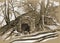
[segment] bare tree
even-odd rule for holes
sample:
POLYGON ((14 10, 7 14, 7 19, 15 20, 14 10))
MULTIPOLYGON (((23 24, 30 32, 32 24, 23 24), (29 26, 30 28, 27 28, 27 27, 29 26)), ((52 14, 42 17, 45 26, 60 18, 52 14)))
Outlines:
POLYGON ((55 15, 57 11, 55 10, 59 7, 58 6, 54 6, 54 3, 49 2, 51 1, 49 0, 47 0, 47 2, 46 6, 44 0, 42 0, 40 4, 39 2, 41 8, 40 9, 40 13, 39 11, 40 18, 38 19, 40 19, 38 24, 39 24, 40 29, 45 30, 45 26, 47 25, 51 25, 55 24, 56 26, 56 22, 52 19, 56 19, 57 21, 56 16, 57 15, 55 15), (50 5, 51 4, 51 7, 50 5), (49 16, 50 16, 50 17, 49 18, 49 16))

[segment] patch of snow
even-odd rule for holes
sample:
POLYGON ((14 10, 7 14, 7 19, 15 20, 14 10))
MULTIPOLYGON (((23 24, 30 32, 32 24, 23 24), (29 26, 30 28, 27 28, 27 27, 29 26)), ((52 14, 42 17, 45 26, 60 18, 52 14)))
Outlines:
POLYGON ((8 40, 12 37, 9 37, 5 40, 8 40))
POLYGON ((38 40, 30 40, 28 41, 16 41, 12 43, 32 43, 38 40))
POLYGON ((1 18, 0 22, 5 18, 1 16, 0 15, 0 20, 1 18))
POLYGON ((29 39, 41 37, 51 34, 55 34, 53 33, 46 33, 48 34, 43 34, 31 37, 26 37, 21 39, 29 39))
POLYGON ((15 11, 19 12, 20 14, 24 14, 25 13, 24 8, 25 7, 19 7, 21 8, 15 7, 15 9, 14 7, 15 11))
POLYGON ((57 38, 59 37, 54 37, 56 38, 51 38, 43 40, 42 42, 47 42, 45 41, 52 40, 57 38))
POLYGON ((59 6, 60 5, 59 2, 54 1, 54 6, 59 6))
MULTIPOLYGON (((3 41, 11 32, 12 30, 12 28, 9 32, 5 33, 2 37, 3 41)), ((8 37, 7 39, 9 39, 8 37)))
POLYGON ((52 25, 48 25, 50 26, 46 26, 48 27, 52 30, 58 29, 56 28, 59 26, 52 25))
POLYGON ((18 33, 15 29, 14 33, 18 33))
MULTIPOLYGON (((50 2, 49 6, 51 6, 51 3, 53 3, 54 8, 55 6, 59 6, 60 4, 60 3, 55 1, 49 0, 50 2)), ((40 4, 39 4, 37 6, 37 12, 41 11, 40 10, 40 4)), ((45 7, 46 7, 48 0, 45 0, 45 7)), ((41 0, 38 2, 41 3, 42 0, 41 0)))
POLYGON ((15 20, 15 17, 13 13, 12 12, 12 17, 10 13, 10 21, 15 20))
POLYGON ((56 25, 60 26, 60 22, 59 24, 56 19, 53 19, 53 20, 56 24, 56 25))
POLYGON ((6 25, 5 19, 1 25, 2 26, 6 25))
POLYGON ((55 23, 59 26, 60 26, 60 23, 55 23))
POLYGON ((40 12, 41 6, 40 8, 40 4, 37 4, 37 5, 36 9, 37 7, 36 11, 39 12, 40 12))
POLYGON ((47 1, 49 0, 45 0, 45 5, 47 5, 47 1))
POLYGON ((19 7, 14 7, 15 12, 18 8, 19 7))

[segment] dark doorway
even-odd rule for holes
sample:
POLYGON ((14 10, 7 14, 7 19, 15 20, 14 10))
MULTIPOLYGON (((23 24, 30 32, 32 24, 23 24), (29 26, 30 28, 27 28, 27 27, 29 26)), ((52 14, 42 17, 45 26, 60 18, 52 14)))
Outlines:
POLYGON ((25 31, 30 33, 30 27, 27 23, 23 23, 22 25, 21 23, 21 28, 22 32, 26 32, 25 31))

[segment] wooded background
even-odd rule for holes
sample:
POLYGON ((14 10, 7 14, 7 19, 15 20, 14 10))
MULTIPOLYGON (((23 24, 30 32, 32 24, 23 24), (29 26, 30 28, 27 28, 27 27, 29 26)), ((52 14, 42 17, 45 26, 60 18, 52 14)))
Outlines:
MULTIPOLYGON (((41 43, 60 43, 60 35, 59 38, 51 40, 44 42, 41 43)), ((59 11, 56 15, 60 23, 60 5, 59 8, 57 10, 59 11)), ((37 0, 27 0, 32 3, 34 4, 32 5, 37 5, 35 4, 39 1, 37 0)), ((2 41, 0 38, 0 43, 10 43, 7 41, 2 41)), ((0 0, 0 2, 6 1, 4 0, 0 0)), ((60 0, 53 0, 56 1, 60 2, 60 0)))

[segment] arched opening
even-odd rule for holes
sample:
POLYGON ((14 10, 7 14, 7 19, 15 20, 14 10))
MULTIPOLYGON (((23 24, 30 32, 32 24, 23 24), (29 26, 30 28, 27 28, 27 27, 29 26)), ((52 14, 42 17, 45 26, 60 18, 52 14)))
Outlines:
POLYGON ((21 27, 22 32, 29 32, 30 34, 30 27, 27 23, 23 23, 22 22, 21 27))

